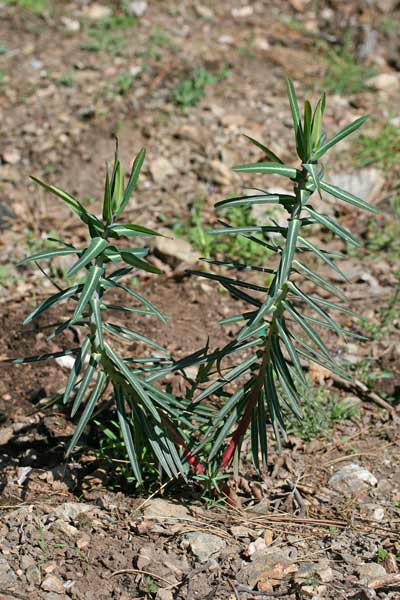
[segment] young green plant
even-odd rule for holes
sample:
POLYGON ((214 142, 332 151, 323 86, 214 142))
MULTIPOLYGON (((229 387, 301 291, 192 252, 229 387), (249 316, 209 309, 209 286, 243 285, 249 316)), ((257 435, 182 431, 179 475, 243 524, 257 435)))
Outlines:
POLYGON ((145 157, 145 151, 141 150, 134 160, 127 185, 124 185, 124 174, 116 151, 111 176, 106 173, 102 219, 88 212, 79 200, 61 189, 32 177, 34 181, 63 201, 88 228, 88 244, 84 247, 77 247, 73 244, 58 240, 59 246, 38 252, 21 261, 21 265, 69 255, 76 256, 76 260, 67 273, 67 277, 82 275, 84 281, 63 288, 41 269, 58 290, 38 306, 26 317, 24 324, 28 324, 51 308, 58 309, 63 299, 73 303, 72 312, 55 324, 51 339, 68 330, 79 332, 80 346, 58 352, 5 361, 9 363, 30 363, 70 355, 75 358, 63 395, 63 403, 71 405, 71 416, 80 415, 76 428, 67 450, 67 456, 73 451, 90 419, 99 412, 102 398, 111 393, 129 460, 137 483, 142 483, 141 458, 152 454, 162 470, 170 477, 184 476, 194 459, 188 449, 191 421, 183 400, 179 401, 172 395, 156 387, 151 381, 156 371, 170 363, 166 350, 155 341, 115 321, 113 315, 148 315, 166 323, 166 317, 147 299, 124 283, 124 277, 133 275, 137 272, 161 273, 156 267, 146 260, 147 249, 140 246, 129 247, 121 241, 125 238, 136 241, 146 236, 157 236, 157 232, 142 226, 118 221, 137 186, 140 171, 145 157), (124 358, 114 347, 111 340, 115 338, 124 342, 139 342, 154 350, 152 355, 124 358), (137 302, 135 307, 106 302, 107 292, 125 293, 137 302))
POLYGON ((262 151, 265 160, 233 168, 238 173, 277 175, 287 178, 293 188, 293 193, 269 193, 262 189, 255 194, 236 197, 218 202, 215 207, 219 214, 223 209, 278 204, 287 212, 287 223, 283 226, 274 221, 236 228, 220 220, 222 227, 209 233, 243 236, 264 249, 270 262, 272 252, 276 257, 276 267, 263 267, 249 263, 204 259, 209 263, 235 270, 242 274, 262 272, 271 274, 271 285, 257 285, 251 277, 247 279, 193 270, 196 275, 217 281, 234 297, 248 304, 249 310, 222 320, 224 324, 243 323, 235 338, 223 348, 211 353, 206 352, 188 358, 176 366, 183 368, 191 364, 216 363, 214 378, 196 397, 198 403, 218 394, 224 402, 214 417, 200 448, 211 447, 208 460, 218 462, 220 468, 227 467, 234 458, 238 459, 243 438, 250 427, 253 462, 258 469, 267 459, 267 421, 271 421, 278 443, 285 430, 282 406, 289 408, 297 417, 301 418, 300 400, 301 386, 305 384, 304 361, 312 361, 347 379, 347 372, 337 363, 318 332, 322 328, 331 333, 358 338, 357 334, 341 327, 331 315, 331 310, 352 314, 345 305, 342 291, 306 264, 307 257, 313 255, 345 279, 345 275, 333 261, 339 255, 316 245, 307 238, 307 229, 318 224, 348 244, 359 246, 357 239, 331 216, 321 212, 311 204, 311 196, 324 192, 357 208, 376 213, 375 209, 350 193, 326 182, 320 161, 332 147, 359 128, 368 117, 359 118, 328 140, 322 129, 326 95, 320 98, 313 113, 309 100, 305 102, 303 118, 301 116, 293 84, 288 80, 288 96, 293 119, 295 144, 300 165, 296 167, 286 165, 273 151, 252 138, 247 138, 262 151), (325 293, 308 294, 301 289, 304 281, 311 282, 325 293), (232 366, 222 370, 222 362, 226 358, 232 366), (325 292, 337 297, 337 301, 326 300, 325 292), (238 361, 236 356, 244 350, 247 355, 238 361))

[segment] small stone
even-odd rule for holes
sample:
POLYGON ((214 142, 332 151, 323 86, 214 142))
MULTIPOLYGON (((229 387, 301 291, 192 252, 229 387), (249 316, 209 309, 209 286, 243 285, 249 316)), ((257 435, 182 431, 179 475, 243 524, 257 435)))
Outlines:
POLYGON ((61 21, 64 26, 65 30, 69 32, 76 32, 80 30, 80 23, 78 20, 69 18, 65 16, 61 18, 61 21))
POLYGON ((228 186, 232 182, 233 174, 229 167, 222 162, 217 160, 213 160, 210 164, 211 170, 211 175, 213 182, 224 186, 228 186))
POLYGON ((18 485, 22 485, 25 482, 32 470, 32 467, 26 466, 28 467, 18 467, 17 472, 17 481, 18 485))
POLYGON ((399 89, 400 85, 400 79, 398 74, 392 73, 381 73, 367 80, 366 83, 369 87, 373 87, 379 91, 390 92, 395 92, 399 89))
POLYGON ((44 591, 53 592, 57 594, 64 594, 65 590, 64 587, 63 582, 60 578, 53 574, 49 574, 43 581, 41 587, 44 591))
POLYGON ((0 429, 0 446, 5 445, 9 442, 13 435, 13 428, 9 427, 4 428, 0 429))
POLYGON ((243 18, 248 17, 252 15, 254 10, 252 6, 248 5, 246 5, 241 7, 235 8, 232 9, 231 13, 234 18, 243 18))
POLYGON ((128 12, 132 15, 136 17, 140 17, 144 15, 148 7, 148 5, 146 1, 133 1, 128 4, 128 12))
POLYGON ((264 51, 269 51, 271 47, 269 43, 265 38, 257 37, 256 37, 254 41, 254 46, 258 49, 264 51))
POLYGON ((87 513, 93 511, 97 511, 98 509, 95 505, 76 502, 68 502, 63 504, 62 504, 56 508, 55 513, 56 516, 61 519, 67 519, 72 521, 76 520, 79 515, 83 513, 87 513))
POLYGON ((82 533, 76 541, 76 545, 78 549, 82 550, 86 549, 89 545, 91 540, 90 535, 86 533, 82 533))
POLYGON ((329 482, 330 486, 338 492, 347 495, 354 495, 367 490, 371 487, 375 487, 378 482, 375 476, 365 468, 355 463, 350 463, 338 471, 330 478, 329 482))
POLYGON ((173 600, 174 597, 172 591, 167 589, 159 588, 156 594, 156 600, 173 600))
POLYGON ((12 164, 13 165, 19 163, 21 159, 21 155, 19 151, 15 148, 8 148, 3 151, 2 156, 4 163, 12 164))
POLYGON ((55 361, 58 365, 66 369, 71 370, 73 367, 75 363, 75 359, 73 356, 67 355, 68 356, 64 356, 56 358, 55 361))
POLYGON ((32 556, 28 555, 25 555, 21 557, 20 562, 20 566, 24 571, 31 567, 35 566, 36 562, 34 558, 32 556))
POLYGON ((214 17, 214 13, 211 8, 207 6, 199 4, 196 4, 194 8, 195 8, 196 13, 201 17, 207 19, 213 19, 214 17))
POLYGON ((169 160, 163 157, 160 157, 150 162, 150 169, 152 176, 154 180, 157 184, 161 184, 165 182, 169 178, 173 176, 176 172, 175 168, 169 160))
POLYGON ((226 542, 221 538, 211 534, 196 532, 191 532, 184 535, 182 544, 189 547, 194 556, 198 558, 200 562, 207 562, 212 557, 218 556, 226 546, 226 542))
MULTIPOLYGON (((176 237, 172 239, 168 237, 161 237, 161 236, 154 239, 151 244, 157 256, 158 256, 168 264, 174 268, 183 263, 189 266, 197 263, 198 259, 198 254, 193 249, 190 243, 183 239, 176 237)), ((167 230, 159 232, 169 236, 173 233, 167 230)))
POLYGON ((62 519, 58 519, 52 524, 52 528, 54 528, 63 533, 68 537, 74 537, 79 534, 79 530, 62 519))
POLYGON ((244 526, 232 526, 230 530, 232 535, 236 538, 238 539, 242 538, 246 538, 250 537, 251 533, 251 530, 244 526))
POLYGON ((188 509, 184 506, 161 498, 154 498, 146 504, 143 510, 143 514, 146 519, 154 519, 162 522, 166 520, 179 518, 185 520, 193 520, 189 513, 188 509))
POLYGON ((361 505, 360 509, 360 513, 363 518, 372 521, 378 522, 383 521, 385 516, 385 512, 384 508, 379 505, 372 503, 366 503, 361 505))
POLYGON ((93 3, 85 8, 84 15, 86 17, 93 20, 99 20, 110 17, 112 14, 112 8, 97 3, 93 3))
POLYGON ((359 580, 362 585, 368 585, 369 582, 377 578, 382 577, 387 575, 385 568, 381 565, 377 563, 366 563, 361 565, 357 568, 357 572, 359 577, 359 580))

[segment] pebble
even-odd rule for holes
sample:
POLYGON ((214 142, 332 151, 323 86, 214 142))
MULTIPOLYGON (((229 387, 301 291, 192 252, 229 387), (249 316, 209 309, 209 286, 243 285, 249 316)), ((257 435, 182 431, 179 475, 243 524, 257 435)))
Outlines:
POLYGON ((226 541, 219 537, 211 534, 197 532, 191 532, 183 535, 182 545, 183 547, 188 546, 193 554, 201 562, 207 562, 212 557, 218 556, 226 547, 226 541))
POLYGON ((5 445, 9 442, 13 435, 13 428, 9 427, 4 428, 0 429, 0 446, 5 445))
POLYGON ((134 16, 139 17, 143 16, 147 10, 148 6, 148 5, 146 1, 133 1, 128 4, 127 9, 130 14, 134 16))
POLYGON ((166 519, 171 518, 181 518, 185 520, 193 520, 189 513, 188 509, 183 505, 159 498, 154 498, 146 504, 143 510, 143 514, 145 518, 158 520, 162 522, 166 519))
POLYGON ((359 577, 359 580, 362 585, 368 585, 369 582, 377 578, 385 576, 387 574, 385 568, 380 564, 371 562, 373 563, 366 563, 361 565, 357 568, 357 572, 359 577))
POLYGON ((44 591, 53 592, 57 594, 64 594, 65 589, 64 588, 63 582, 60 578, 52 574, 48 574, 45 578, 42 583, 41 587, 44 591))
POLYGON ((382 522, 385 517, 385 511, 383 507, 379 505, 372 503, 366 503, 361 505, 360 509, 360 513, 362 517, 368 520, 378 522, 382 522))
POLYGON ((379 91, 390 92, 395 92, 399 90, 400 84, 400 79, 398 75, 394 73, 381 73, 367 80, 366 83, 369 87, 373 87, 379 91))
POLYGON ((154 180, 157 184, 161 184, 165 182, 168 178, 173 176, 176 172, 175 168, 169 160, 163 157, 160 157, 150 162, 150 171, 152 176, 154 180))
POLYGON ((61 21, 66 31, 71 32, 76 32, 80 30, 80 23, 78 20, 69 18, 65 16, 61 18, 61 21))
POLYGON ((21 155, 19 151, 15 148, 8 148, 3 151, 2 155, 2 159, 5 163, 9 164, 14 165, 20 162, 21 158, 21 155))
POLYGON ((112 8, 97 3, 93 3, 85 8, 84 15, 86 17, 93 20, 100 20, 112 16, 112 8))
POLYGON ((67 355, 68 356, 64 356, 56 358, 55 361, 58 365, 66 369, 71 370, 73 367, 75 363, 75 359, 73 356, 67 355))
POLYGON ((329 480, 329 485, 338 492, 348 495, 354 495, 367 490, 371 487, 375 487, 378 482, 375 476, 365 468, 355 463, 350 463, 335 473, 329 480))
MULTIPOLYGON (((198 254, 195 252, 190 243, 183 239, 176 237, 172 239, 168 237, 158 237, 151 241, 152 248, 154 248, 155 253, 168 264, 174 268, 183 263, 189 266, 197 263, 198 259, 198 254)), ((170 236, 172 232, 166 230, 165 234, 170 236)))
POLYGON ((73 502, 67 502, 57 507, 55 511, 56 516, 61 519, 68 519, 74 521, 80 514, 99 510, 95 505, 85 503, 73 502))

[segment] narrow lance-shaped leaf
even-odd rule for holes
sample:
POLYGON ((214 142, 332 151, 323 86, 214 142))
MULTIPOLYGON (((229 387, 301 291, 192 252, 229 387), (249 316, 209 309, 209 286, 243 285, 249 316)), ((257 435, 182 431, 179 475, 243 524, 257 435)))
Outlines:
POLYGON ((18 266, 25 264, 32 261, 36 261, 46 259, 52 259, 60 256, 64 256, 72 254, 77 254, 78 250, 75 248, 70 248, 62 247, 64 248, 47 249, 30 256, 17 263, 17 267, 18 266))
POLYGON ((358 208, 366 210, 374 214, 378 214, 379 211, 377 209, 366 202, 350 193, 324 181, 321 181, 320 184, 321 189, 326 192, 337 198, 357 207, 358 208))
POLYGON ((106 176, 104 193, 103 206, 103 218, 107 223, 111 223, 112 219, 112 215, 111 194, 111 190, 108 171, 107 167, 106 176))
POLYGON ((133 164, 128 184, 125 191, 122 202, 116 211, 116 215, 120 215, 128 203, 130 199, 131 195, 137 184, 141 168, 143 164, 145 156, 145 150, 146 149, 142 148, 136 157, 133 164))
POLYGON ((295 196, 283 194, 262 194, 258 195, 242 196, 240 197, 227 199, 216 203, 214 208, 217 210, 225 208, 233 208, 239 206, 247 206, 267 204, 281 204, 284 206, 292 206, 295 201, 295 196))
POLYGON ((67 278, 71 276, 84 267, 91 261, 95 258, 108 246, 108 242, 104 238, 98 237, 94 237, 91 241, 89 246, 83 253, 80 258, 69 270, 67 274, 67 278))
POLYGON ((96 403, 100 396, 103 390, 106 379, 105 373, 101 371, 98 374, 95 386, 87 402, 84 410, 73 435, 67 450, 66 455, 68 457, 78 442, 83 432, 93 413, 96 403))
POLYGON ((128 455, 133 472, 140 486, 143 481, 133 440, 130 422, 128 420, 125 409, 123 394, 120 386, 116 385, 114 390, 117 408, 118 419, 128 455))
POLYGON ((65 299, 70 298, 75 295, 80 288, 80 286, 76 285, 64 290, 63 290, 51 296, 44 301, 37 307, 27 316, 23 322, 23 325, 25 325, 31 321, 40 314, 48 309, 55 304, 65 299))
POLYGON ((271 162, 274 162, 283 164, 283 161, 272 151, 267 147, 253 138, 245 134, 243 134, 250 142, 256 146, 269 158, 271 162))
POLYGON ((327 228, 350 244, 356 247, 360 246, 359 241, 349 232, 330 217, 317 212, 308 205, 303 208, 308 211, 315 220, 320 224, 327 228))
POLYGON ((316 160, 320 159, 330 148, 362 126, 364 122, 368 119, 368 116, 364 116, 357 119, 353 122, 345 127, 332 138, 323 145, 312 155, 311 159, 316 160))
POLYGON ((86 306, 90 300, 99 283, 102 276, 104 272, 103 268, 97 265, 93 265, 89 268, 88 273, 73 316, 73 321, 76 321, 80 319, 86 306))
POLYGON ((254 173, 275 174, 287 177, 291 179, 295 179, 297 175, 297 171, 296 168, 280 164, 281 163, 255 163, 251 164, 247 164, 238 166, 231 169, 236 172, 254 173))
POLYGON ((90 347, 90 339, 88 335, 84 341, 75 360, 74 366, 72 368, 69 375, 65 389, 63 397, 63 404, 68 403, 71 393, 74 388, 83 365, 90 347))
POLYGON ((305 153, 305 149, 303 132, 302 128, 299 108, 295 91, 294 86, 291 80, 287 78, 287 86, 289 102, 291 110, 295 133, 296 145, 298 155, 302 161, 306 159, 305 153))

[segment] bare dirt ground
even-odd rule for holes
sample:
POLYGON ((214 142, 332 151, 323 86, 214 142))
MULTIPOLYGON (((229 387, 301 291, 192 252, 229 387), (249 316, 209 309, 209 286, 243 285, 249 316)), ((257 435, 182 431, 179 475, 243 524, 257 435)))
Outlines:
MULTIPOLYGON (((292 77, 301 97, 328 89, 327 118, 328 135, 365 112, 371 115, 362 138, 349 138, 327 166, 330 176, 377 206, 381 213, 374 219, 333 203, 328 208, 363 241, 365 247, 355 253, 341 246, 346 255, 343 267, 350 281, 342 287, 361 319, 355 325, 369 337, 356 345, 334 340, 336 354, 350 362, 358 386, 344 387, 324 371, 309 372, 317 387, 312 412, 328 413, 326 398, 336 397, 354 409, 329 420, 316 437, 307 428, 314 422, 310 414, 278 454, 271 432, 268 472, 259 478, 245 458, 241 478, 230 479, 232 505, 203 502, 198 487, 168 489, 150 499, 117 482, 107 462, 99 458, 97 432, 88 431, 76 460, 65 462, 63 450, 75 426, 58 403, 45 408, 49 397, 61 390, 68 372, 57 363, 1 368, 0 386, 0 599, 201 599, 302 598, 343 599, 400 598, 400 482, 398 408, 400 394, 399 247, 400 116, 400 10, 396 1, 363 2, 297 0, 194 2, 151 1, 147 3, 26 0, 0 1, 0 356, 11 357, 53 351, 70 342, 67 335, 49 343, 44 329, 22 330, 23 316, 49 291, 40 273, 14 265, 30 252, 43 246, 48 233, 61 232, 68 240, 83 241, 84 232, 57 200, 44 194, 28 178, 32 173, 77 194, 95 213, 100 206, 105 162, 113 160, 114 136, 118 136, 122 162, 127 166, 142 145, 148 148, 139 191, 129 205, 129 219, 154 228, 167 227, 191 240, 192 252, 201 257, 206 252, 196 215, 208 227, 216 223, 212 204, 244 186, 241 178, 230 171, 231 166, 259 158, 241 133, 262 140, 289 161, 293 160, 292 132, 285 88, 285 76, 292 77), (200 67, 208 72, 208 82, 197 104, 183 86, 200 67)), ((155 251, 152 259, 165 273, 160 277, 139 277, 140 288, 171 318, 164 330, 144 319, 138 325, 180 357, 199 348, 210 335, 211 346, 230 336, 229 328, 222 330, 215 322, 236 310, 238 302, 197 278, 185 276, 186 261, 155 251)), ((336 243, 322 230, 315 234, 333 249, 336 243)), ((52 314, 39 326, 52 322, 52 314)))

